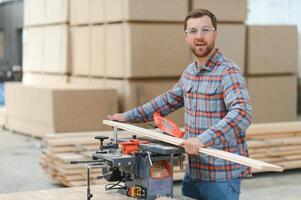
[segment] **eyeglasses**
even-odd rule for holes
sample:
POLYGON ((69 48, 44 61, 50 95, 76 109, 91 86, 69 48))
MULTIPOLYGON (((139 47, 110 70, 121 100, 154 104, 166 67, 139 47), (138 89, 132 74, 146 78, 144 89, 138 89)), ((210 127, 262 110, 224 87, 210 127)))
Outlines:
POLYGON ((191 28, 187 30, 185 30, 185 33, 190 37, 195 37, 197 34, 199 30, 200 32, 201 33, 206 36, 206 35, 210 35, 211 33, 215 31, 215 28, 204 27, 201 29, 191 28))

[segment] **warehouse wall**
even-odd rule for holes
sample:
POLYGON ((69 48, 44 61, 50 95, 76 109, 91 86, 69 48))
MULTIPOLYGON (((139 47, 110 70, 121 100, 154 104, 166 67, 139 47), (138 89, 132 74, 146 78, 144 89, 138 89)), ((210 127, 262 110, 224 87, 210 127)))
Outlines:
POLYGON ((247 24, 271 24, 275 25, 282 24, 290 24, 297 25, 298 29, 298 86, 298 112, 301 113, 301 11, 300 13, 301 7, 301 0, 284 0, 286 1, 280 0, 248 0, 248 8, 249 10, 247 18, 247 24))
POLYGON ((284 0, 286 1, 280 0, 249 0, 249 12, 247 18, 247 23, 250 24, 292 24, 297 25, 298 29, 299 37, 299 55, 298 74, 299 80, 301 77, 301 47, 300 43, 301 33, 301 0, 284 0))

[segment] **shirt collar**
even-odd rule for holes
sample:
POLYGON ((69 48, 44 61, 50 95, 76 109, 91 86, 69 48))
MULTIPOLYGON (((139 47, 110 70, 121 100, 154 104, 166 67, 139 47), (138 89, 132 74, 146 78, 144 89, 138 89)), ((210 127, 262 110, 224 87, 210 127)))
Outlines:
POLYGON ((198 66, 198 65, 196 61, 194 62, 195 68, 197 71, 206 70, 212 71, 212 70, 216 64, 219 59, 221 55, 221 53, 219 49, 215 49, 214 53, 212 55, 204 66, 198 66))

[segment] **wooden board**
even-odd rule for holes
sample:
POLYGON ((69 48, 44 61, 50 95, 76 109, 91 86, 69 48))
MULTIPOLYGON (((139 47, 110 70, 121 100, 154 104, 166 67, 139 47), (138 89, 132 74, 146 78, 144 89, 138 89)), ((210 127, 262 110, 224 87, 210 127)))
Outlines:
POLYGON ((301 133, 301 121, 295 121, 291 122, 286 122, 266 123, 261 123, 253 124, 248 128, 246 132, 247 136, 252 136, 257 135, 255 136, 262 135, 260 136, 264 135, 268 136, 269 135, 274 135, 284 133, 294 133, 298 132, 301 133))
MULTIPOLYGON (((86 187, 73 187, 71 188, 64 188, 45 190, 36 191, 22 192, 10 193, 4 194, 0 194, 0 200, 61 200, 59 199, 66 200, 87 200, 86 191, 86 187)), ((135 198, 129 197, 125 195, 119 193, 115 190, 107 191, 105 189, 105 184, 100 184, 96 186, 91 186, 91 192, 93 196, 92 200, 135 200, 135 198)), ((180 199, 185 200, 191 199, 178 195, 177 195, 172 198, 174 200, 180 199)), ((161 197, 162 200, 171 199, 166 197, 163 198, 161 197)))
MULTIPOLYGON (((86 187, 75 187, 71 188, 57 189, 45 190, 37 191, 25 192, 21 192, 8 194, 4 194, 0 195, 0 200, 47 200, 51 199, 56 200, 54 199, 75 200, 82 200, 86 199, 86 187)), ((92 199, 95 200, 107 199, 114 200, 132 200, 134 199, 120 194, 115 191, 105 191, 104 186, 105 185, 99 185, 97 186, 92 186, 91 191, 92 194, 94 195, 92 199)))
MULTIPOLYGON (((280 172, 284 170, 282 167, 268 163, 257 160, 234 154, 224 151, 216 149, 208 148, 200 148, 199 151, 201 153, 220 158, 234 162, 254 168, 259 170, 270 171, 276 171, 280 172)), ((125 130, 131 131, 131 132, 149 137, 155 139, 171 144, 178 146, 185 141, 185 140, 162 134, 155 131, 138 127, 133 125, 107 120, 103 120, 103 123, 110 126, 119 128, 125 130)))

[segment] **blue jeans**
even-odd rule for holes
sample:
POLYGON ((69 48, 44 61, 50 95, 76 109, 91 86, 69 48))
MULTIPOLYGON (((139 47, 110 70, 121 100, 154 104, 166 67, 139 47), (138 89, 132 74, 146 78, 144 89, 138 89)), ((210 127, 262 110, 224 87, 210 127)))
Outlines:
POLYGON ((230 180, 217 182, 201 181, 194 181, 186 171, 182 184, 182 195, 188 197, 195 199, 202 200, 239 200, 240 190, 240 178, 235 178, 230 180))

